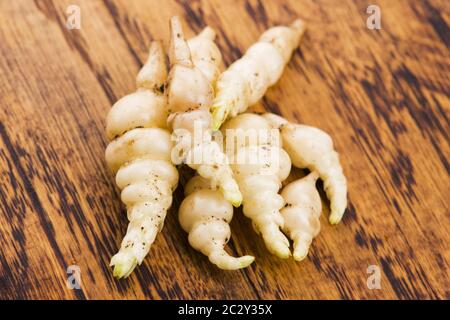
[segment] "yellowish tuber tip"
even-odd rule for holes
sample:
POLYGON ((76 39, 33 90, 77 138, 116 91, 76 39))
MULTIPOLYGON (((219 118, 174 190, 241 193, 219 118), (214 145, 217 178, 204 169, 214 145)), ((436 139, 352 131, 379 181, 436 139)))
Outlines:
POLYGON ((113 275, 115 277, 119 279, 123 277, 124 277, 127 272, 128 268, 127 269, 124 265, 118 264, 114 266, 113 275))
POLYGON ((342 214, 336 213, 337 212, 332 212, 329 218, 329 223, 333 225, 334 225, 338 224, 341 220, 342 218, 342 214))
POLYGON ((221 126, 226 119, 228 114, 226 106, 220 106, 216 105, 212 107, 212 128, 214 131, 219 130, 221 126))
POLYGON ((209 260, 218 267, 223 270, 236 270, 247 267, 256 259, 252 256, 246 255, 248 256, 236 257, 230 256, 224 249, 220 249, 213 252, 209 255, 209 260))
POLYGON ((329 223, 333 225, 335 225, 339 223, 342 219, 345 212, 345 206, 343 209, 332 202, 331 203, 331 212, 329 218, 329 223))
POLYGON ((235 207, 239 207, 242 203, 243 197, 242 199, 242 194, 238 191, 223 190, 224 195, 225 199, 229 202, 235 207))
POLYGON ((282 259, 286 259, 290 257, 291 255, 290 248, 289 250, 289 245, 282 241, 275 240, 277 241, 271 241, 271 243, 266 243, 266 245, 271 253, 275 254, 278 257, 282 259))
POLYGON ((240 257, 239 260, 240 264, 240 268, 244 268, 248 266, 252 263, 254 262, 255 258, 252 256, 247 255, 247 256, 240 257))
POLYGON ((296 261, 301 261, 306 258, 307 254, 308 254, 309 246, 303 243, 304 242, 294 243, 294 249, 293 256, 296 261))
POLYGON ((115 277, 119 279, 128 277, 132 272, 136 266, 137 264, 137 259, 133 257, 131 258, 119 252, 119 253, 112 257, 111 261, 110 266, 114 266, 113 275, 115 277))

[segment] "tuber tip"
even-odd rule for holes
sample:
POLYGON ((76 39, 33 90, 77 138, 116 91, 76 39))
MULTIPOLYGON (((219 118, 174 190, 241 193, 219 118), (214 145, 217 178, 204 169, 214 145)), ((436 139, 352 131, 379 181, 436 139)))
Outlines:
POLYGON ((299 31, 302 33, 305 31, 306 27, 306 25, 304 21, 298 18, 291 23, 290 27, 299 31))
POLYGON ((247 267, 256 259, 252 256, 248 255, 240 257, 236 257, 230 256, 225 250, 222 249, 215 251, 209 255, 209 260, 214 264, 221 269, 226 270, 236 270, 247 267))
POLYGON ((211 107, 212 111, 212 128, 214 131, 219 130, 221 126, 225 121, 227 117, 227 109, 225 106, 215 105, 211 107))
POLYGON ((128 277, 132 272, 136 266, 137 264, 137 259, 134 257, 129 257, 131 256, 120 252, 115 255, 111 258, 110 266, 114 266, 113 275, 115 277, 119 279, 128 277))
POLYGON ((214 29, 209 26, 206 26, 200 33, 198 36, 202 37, 206 39, 212 40, 213 41, 215 39, 216 35, 216 33, 214 29))
POLYGON ((342 219, 343 213, 340 213, 332 210, 332 212, 329 218, 329 223, 333 225, 335 225, 339 223, 342 219))
POLYGON ((224 190, 224 195, 225 199, 231 203, 234 207, 239 207, 242 203, 242 194, 238 191, 236 191, 224 190))
POLYGON ((308 254, 309 246, 303 242, 298 242, 294 244, 294 249, 293 256, 296 261, 301 261, 306 258, 307 254, 308 254))
POLYGON ((248 266, 252 263, 253 263, 255 259, 254 256, 246 255, 248 256, 243 256, 239 258, 240 262, 241 269, 242 268, 244 268, 248 266))
POLYGON ((291 255, 288 242, 279 240, 276 240, 269 243, 266 240, 266 245, 271 253, 275 254, 278 257, 282 259, 286 259, 290 257, 291 255))

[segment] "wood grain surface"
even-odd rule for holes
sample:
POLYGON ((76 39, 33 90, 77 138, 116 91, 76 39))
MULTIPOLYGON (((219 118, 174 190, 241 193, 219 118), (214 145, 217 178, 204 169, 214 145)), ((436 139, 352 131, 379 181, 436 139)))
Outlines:
POLYGON ((21 299, 233 299, 450 299, 449 259, 450 191, 449 141, 450 77, 450 6, 446 0, 357 0, 208 1, 114 0, 0 0, 0 299, 21 299), (280 260, 269 254, 240 210, 236 210, 229 249, 235 255, 254 254, 257 262, 245 270, 230 272, 218 270, 190 246, 177 220, 177 209, 182 199, 182 189, 178 189, 164 227, 143 264, 127 280, 115 281, 108 263, 119 246, 127 226, 127 219, 111 174, 106 168, 104 153, 107 142, 104 130, 106 113, 117 99, 134 90, 134 79, 147 54, 148 44, 154 39, 168 39, 168 18, 176 14, 182 16, 187 35, 192 35, 208 24, 218 31, 218 42, 227 65, 239 57, 264 29, 277 24, 288 23, 298 16, 309 24, 306 36, 280 80, 255 108, 279 113, 294 121, 316 126, 330 133, 340 154, 349 185, 349 208, 342 223, 334 228, 327 223, 328 205, 324 208, 321 234, 314 240, 309 257, 301 263, 280 260), (81 7, 81 30, 66 29, 66 9, 71 3, 81 7), (368 4, 380 5, 382 30, 369 30, 366 26, 368 4), (71 290, 66 287, 67 268, 77 264, 81 271, 81 290, 71 290), (370 290, 366 285, 368 265, 380 266, 381 290, 370 290))

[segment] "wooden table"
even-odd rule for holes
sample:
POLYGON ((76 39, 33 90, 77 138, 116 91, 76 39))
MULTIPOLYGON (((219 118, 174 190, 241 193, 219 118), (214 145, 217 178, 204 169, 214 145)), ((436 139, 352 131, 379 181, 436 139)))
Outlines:
POLYGON ((20 0, 0 2, 0 298, 101 299, 243 298, 282 299, 377 299, 450 298, 449 263, 450 180, 449 176, 450 38, 450 7, 445 0, 375 0, 381 9, 382 30, 371 30, 366 27, 368 1, 295 0, 201 1, 95 0, 20 0), (168 18, 176 14, 183 18, 187 35, 192 35, 208 24, 217 30, 219 44, 227 65, 238 58, 263 30, 278 23, 288 23, 298 16, 308 23, 308 32, 280 80, 256 108, 280 113, 292 120, 322 128, 333 137, 349 182, 349 208, 341 224, 333 228, 327 223, 328 205, 324 209, 321 232, 314 242, 308 259, 301 263, 280 260, 269 254, 245 217, 237 210, 232 224, 233 236, 228 247, 233 254, 254 254, 257 262, 245 270, 232 272, 218 270, 190 246, 177 220, 177 209, 182 199, 182 189, 178 189, 164 228, 143 264, 127 280, 115 281, 108 265, 126 230, 127 219, 111 174, 105 166, 104 153, 107 142, 104 131, 106 113, 117 99, 134 90, 134 79, 147 54, 151 39, 168 39, 168 18), (81 30, 66 29, 66 9, 71 3, 81 7, 81 30), (79 266, 82 280, 80 291, 66 288, 67 268, 71 265, 79 266), (381 289, 368 289, 369 265, 379 266, 381 274, 381 289))

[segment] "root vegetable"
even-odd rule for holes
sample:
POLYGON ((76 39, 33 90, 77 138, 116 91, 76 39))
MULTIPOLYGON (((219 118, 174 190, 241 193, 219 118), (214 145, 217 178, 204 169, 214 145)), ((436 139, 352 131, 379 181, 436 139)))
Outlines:
POLYGON ((232 168, 243 196, 243 213, 252 220, 253 227, 263 238, 266 246, 270 252, 282 258, 290 257, 289 242, 280 229, 283 225, 283 218, 280 212, 284 205, 284 200, 278 193, 282 181, 289 175, 291 164, 289 157, 285 151, 281 148, 279 136, 271 137, 274 131, 278 134, 278 130, 273 130, 264 118, 255 114, 241 114, 226 122, 221 129, 227 140, 227 147, 233 154, 232 168), (247 139, 242 137, 250 137, 255 134, 262 139, 247 139), (230 149, 230 139, 234 140, 234 146, 230 149))
POLYGON ((324 184, 325 191, 330 201, 331 213, 329 218, 330 224, 335 224, 339 223, 343 216, 347 205, 347 182, 340 164, 338 153, 334 150, 332 140, 328 134, 317 128, 309 126, 292 123, 281 117, 274 114, 267 113, 264 116, 273 126, 280 129, 281 135, 283 142, 283 147, 289 155, 294 166, 301 168, 307 168, 312 171, 317 171, 324 184))
POLYGON ((281 211, 284 221, 283 231, 293 240, 293 248, 294 246, 293 256, 295 260, 300 261, 306 257, 311 243, 314 237, 317 236, 320 230, 320 217, 322 208, 320 196, 315 186, 318 176, 318 172, 312 172, 307 176, 290 183, 283 188, 281 195, 286 202, 285 206, 281 211))
MULTIPOLYGON (((137 76, 137 91, 120 99, 114 104, 107 116, 106 127, 107 136, 111 142, 107 147, 105 155, 108 165, 116 175, 116 182, 121 191, 121 197, 127 208, 127 213, 130 223, 119 252, 111 260, 111 266, 114 266, 114 275, 119 278, 128 276, 132 272, 136 265, 141 263, 162 227, 166 213, 172 202, 172 191, 176 188, 178 181, 178 172, 171 162, 171 153, 173 146, 167 126, 168 111, 167 98, 164 92, 164 85, 167 80, 168 73, 165 54, 160 42, 152 42, 148 59, 137 76)), ((202 66, 202 70, 211 77, 214 72, 212 64, 205 59, 205 49, 212 40, 214 33, 211 28, 207 27, 197 36, 188 40, 195 62, 202 66)), ((209 51, 210 56, 220 60, 220 51, 215 47, 209 51)))
POLYGON ((181 204, 179 210, 179 220, 182 227, 189 235, 189 242, 192 247, 207 256, 212 263, 225 270, 234 270, 246 267, 254 261, 254 257, 250 256, 234 257, 229 255, 224 249, 225 245, 229 241, 231 233, 229 225, 233 215, 233 208, 231 204, 225 200, 221 192, 212 188, 210 182, 200 176, 195 176, 189 180, 185 188, 185 193, 186 197, 181 204))
POLYGON ((165 129, 167 118, 167 102, 162 90, 167 77, 167 69, 164 51, 160 42, 152 42, 148 60, 141 70, 137 77, 137 91, 122 98, 113 105, 107 117, 106 131, 109 139, 114 139, 109 144, 105 152, 105 156, 108 166, 116 175, 116 184, 121 190, 121 198, 127 208, 127 215, 130 222, 119 252, 113 256, 110 263, 114 268, 113 275, 119 278, 128 276, 133 270, 137 264, 141 264, 156 236, 161 229, 167 212, 172 202, 172 193, 178 182, 178 172, 171 162, 171 150, 173 145, 169 131, 165 129))
POLYGON ((277 82, 281 75, 293 52, 298 46, 305 29, 304 22, 297 18, 290 26, 277 26, 269 29, 262 34, 257 42, 250 47, 242 58, 233 63, 226 71, 221 74, 216 84, 216 96, 214 100, 212 108, 213 118, 213 129, 216 131, 227 118, 236 116, 239 113, 245 112, 249 106, 254 104, 262 98, 268 88, 277 82))
POLYGON ((192 45, 200 48, 197 53, 192 55, 188 44, 185 40, 179 17, 173 17, 170 22, 171 32, 169 60, 171 67, 168 80, 167 95, 170 114, 169 121, 172 127, 177 144, 173 153, 179 160, 175 158, 175 163, 182 162, 194 169, 203 177, 219 187, 227 200, 237 207, 241 204, 242 196, 234 179, 226 157, 217 143, 212 140, 210 108, 214 94, 213 85, 216 78, 221 60, 220 52, 213 41, 215 35, 212 29, 208 29, 198 36, 197 41, 192 45), (201 137, 196 139, 196 130, 201 131, 201 137), (197 61, 192 61, 194 56, 197 61))

